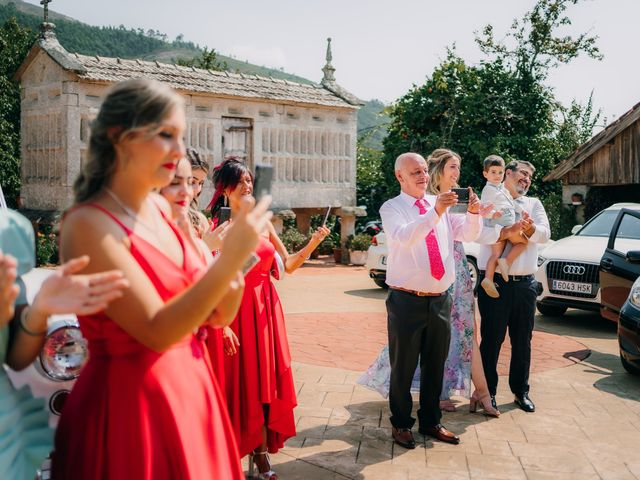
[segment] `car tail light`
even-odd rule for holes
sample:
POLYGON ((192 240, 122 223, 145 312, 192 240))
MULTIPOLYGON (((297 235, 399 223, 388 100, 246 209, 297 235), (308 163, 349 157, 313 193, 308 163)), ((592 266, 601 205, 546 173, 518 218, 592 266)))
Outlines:
POLYGON ((378 246, 377 236, 373 236, 371 241, 371 245, 374 246, 378 246))

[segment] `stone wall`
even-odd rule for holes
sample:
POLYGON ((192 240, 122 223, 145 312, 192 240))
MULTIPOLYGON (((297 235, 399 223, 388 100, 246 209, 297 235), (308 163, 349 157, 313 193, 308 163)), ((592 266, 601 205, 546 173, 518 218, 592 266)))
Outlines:
MULTIPOLYGON (((219 97, 181 92, 185 98, 187 119, 186 145, 196 148, 212 166, 220 162, 223 156, 224 122, 230 119, 248 119, 247 139, 251 165, 264 164, 274 166, 274 208, 281 209, 355 205, 355 174, 357 117, 355 108, 339 108, 277 104, 266 101, 219 97)), ((41 51, 22 76, 23 93, 22 104, 22 194, 25 209, 64 209, 72 203, 72 184, 87 156, 91 120, 95 117, 109 86, 81 81, 62 69, 41 51)), ((206 205, 211 195, 211 186, 207 181, 202 198, 202 206, 206 205)))

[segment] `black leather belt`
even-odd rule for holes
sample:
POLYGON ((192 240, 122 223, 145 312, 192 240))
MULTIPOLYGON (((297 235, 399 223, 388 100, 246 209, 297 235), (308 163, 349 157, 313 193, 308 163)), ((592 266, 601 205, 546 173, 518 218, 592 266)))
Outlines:
MULTIPOLYGON (((513 281, 517 282, 522 281, 527 281, 532 280, 535 278, 533 274, 530 274, 526 275, 508 275, 509 281, 513 281)), ((504 281, 500 273, 496 272, 494 275, 494 281, 499 280, 504 281)), ((481 276, 485 276, 485 271, 480 269, 479 273, 481 276)))

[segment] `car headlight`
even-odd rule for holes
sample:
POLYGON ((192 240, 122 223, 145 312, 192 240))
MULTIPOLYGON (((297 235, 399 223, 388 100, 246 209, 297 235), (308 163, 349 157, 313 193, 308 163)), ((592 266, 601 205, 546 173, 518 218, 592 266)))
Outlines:
POLYGON ((50 333, 47 337, 39 357, 41 366, 44 374, 49 378, 55 381, 67 381, 72 380, 78 377, 82 368, 85 364, 88 358, 88 349, 87 342, 82 335, 80 329, 74 326, 63 326, 50 333))
POLYGON ((640 276, 634 283, 632 286, 629 296, 629 301, 637 307, 640 308, 640 276))
POLYGON ((546 260, 546 258, 541 256, 538 256, 537 259, 537 266, 540 267, 546 260))

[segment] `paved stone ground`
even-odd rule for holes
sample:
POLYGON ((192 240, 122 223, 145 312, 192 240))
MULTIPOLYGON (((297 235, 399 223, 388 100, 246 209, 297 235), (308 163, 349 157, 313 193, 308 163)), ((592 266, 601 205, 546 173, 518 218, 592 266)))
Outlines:
MULTIPOLYGON (((390 437, 388 403, 376 393, 355 384, 356 379, 375 357, 385 340, 384 291, 375 287, 362 268, 348 268, 316 263, 281 281, 278 286, 286 311, 299 403, 296 413, 298 435, 271 459, 281 479, 541 479, 640 479, 640 459, 636 456, 640 436, 640 379, 625 373, 618 360, 614 325, 593 314, 571 311, 560 319, 537 318, 531 376, 532 395, 537 407, 536 413, 527 414, 514 407, 505 377, 501 377, 497 399, 502 414, 499 420, 466 412, 468 400, 458 398, 459 412, 445 413, 444 424, 462 437, 462 443, 455 447, 415 434, 420 447, 410 451, 394 445, 390 437)), ((507 364, 509 349, 504 348, 501 360, 503 367, 507 364)))

